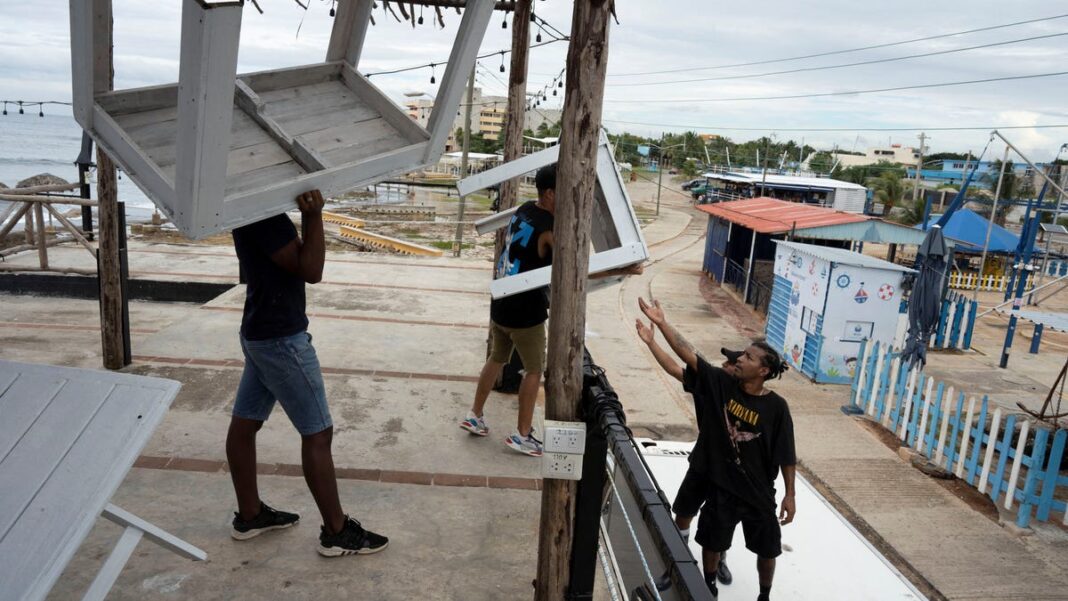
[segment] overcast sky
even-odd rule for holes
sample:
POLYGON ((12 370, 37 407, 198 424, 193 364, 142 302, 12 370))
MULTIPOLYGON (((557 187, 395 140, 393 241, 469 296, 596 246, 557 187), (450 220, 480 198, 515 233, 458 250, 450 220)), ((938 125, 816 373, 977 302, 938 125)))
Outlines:
MULTIPOLYGON (((746 140, 770 133, 820 146, 862 149, 887 142, 915 143, 919 128, 980 126, 978 131, 929 131, 931 151, 981 151, 991 127, 1068 124, 1068 75, 871 94, 779 100, 706 101, 712 99, 797 95, 941 83, 1068 71, 1068 35, 893 62, 751 78, 655 85, 623 85, 754 74, 907 56, 1068 32, 1068 17, 885 48, 807 59, 722 69, 712 67, 842 50, 1068 14, 1068 4, 1062 1, 984 0, 929 2, 894 2, 749 0, 740 4, 694 0, 617 0, 619 24, 612 26, 604 118, 607 129, 650 135, 692 129, 746 140), (841 132, 789 132, 788 128, 846 128, 841 132), (707 69, 647 75, 632 74, 703 67, 707 69), (910 128, 916 131, 859 131, 865 128, 910 128), (764 131, 740 131, 727 128, 756 128, 764 131)), ((0 10, 0 99, 70 100, 69 2, 60 0, 2 1, 0 10)), ((123 88, 177 81, 181 0, 114 0, 116 87, 123 88)), ((329 0, 311 0, 307 13, 291 0, 259 0, 267 14, 259 15, 249 3, 244 10, 239 73, 322 61, 330 31, 329 0)), ((381 1, 359 70, 368 73, 447 60, 460 16, 447 11, 445 30, 399 23, 382 12, 381 1)), ((1004 132, 1035 161, 1048 160, 1068 137, 1068 129, 1028 129, 1004 132)), ((568 44, 562 42, 531 50, 531 92, 551 81, 563 68, 568 44)), ((405 92, 435 92, 428 68, 371 79, 400 103, 405 92)), ((535 11, 562 32, 570 33, 571 0, 537 0, 535 11)), ((506 94, 499 56, 483 60, 478 82, 487 94, 506 94)), ((501 29, 502 15, 497 13, 489 28, 480 53, 489 53, 510 47, 511 28, 501 29)), ((542 106, 557 108, 562 102, 562 91, 542 106)))

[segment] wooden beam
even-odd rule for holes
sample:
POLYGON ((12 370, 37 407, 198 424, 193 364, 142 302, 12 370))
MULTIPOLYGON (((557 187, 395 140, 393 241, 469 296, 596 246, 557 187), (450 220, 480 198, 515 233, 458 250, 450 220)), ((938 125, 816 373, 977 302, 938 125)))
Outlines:
MULTIPOLYGON (((561 139, 556 190, 558 200, 554 229, 554 256, 550 304, 553 308, 553 318, 549 321, 545 419, 575 421, 582 390, 582 371, 591 224, 608 50, 608 32, 613 4, 612 0, 590 0, 574 3, 571 38, 583 43, 569 45, 567 61, 567 79, 561 130, 568 133, 561 139)), ((536 601, 547 601, 568 598, 576 485, 570 480, 545 479, 543 486, 535 596, 536 601)))
POLYGON ((44 204, 43 206, 71 233, 73 237, 95 257, 96 255, 96 250, 83 235, 81 231, 76 228, 71 222, 50 204, 44 204))
POLYGON ((476 59, 477 51, 481 44, 493 10, 493 0, 470 0, 464 13, 450 56, 449 61, 436 97, 428 125, 430 137, 423 163, 427 164, 435 162, 442 154, 459 105, 464 86, 476 59))
POLYGON ((107 369, 116 370, 124 367, 124 338, 122 328, 122 309, 123 305, 119 253, 119 224, 116 169, 108 154, 98 146, 97 157, 97 194, 100 200, 98 215, 98 261, 103 365, 107 369))
POLYGON ((218 228, 223 201, 218 192, 225 189, 232 120, 242 8, 239 4, 203 5, 197 0, 183 0, 182 27, 178 98, 178 123, 182 123, 176 139, 175 194, 192 208, 191 215, 179 210, 174 221, 188 228, 218 228))
MULTIPOLYGON (((528 68, 528 54, 530 39, 530 28, 529 24, 533 0, 516 0, 512 23, 512 39, 506 124, 503 133, 504 139, 503 159, 505 163, 516 160, 522 156, 523 144, 523 130, 525 126, 527 74, 528 68)), ((505 211, 516 206, 518 202, 520 180, 516 177, 500 183, 498 210, 505 211)), ((501 230, 495 236, 493 265, 497 265, 504 248, 506 231, 501 230)))
POLYGON ((22 205, 0 230, 0 243, 4 242, 7 236, 14 227, 30 209, 32 205, 28 203, 23 203, 22 205))
POLYGON ((0 192, 10 195, 21 194, 36 194, 46 192, 59 192, 72 190, 80 188, 82 184, 76 183, 70 184, 58 184, 37 186, 22 188, 8 188, 0 189, 0 192))
POLYGON ((32 195, 10 194, 0 194, 0 200, 15 202, 37 203, 50 204, 63 204, 83 206, 97 206, 98 201, 90 199, 65 198, 44 196, 32 195))
POLYGON ((311 148, 301 139, 292 137, 272 118, 265 114, 265 105, 251 88, 241 80, 236 80, 235 100, 240 109, 265 130, 301 167, 310 172, 323 170, 327 168, 327 163, 318 152, 311 148))
POLYGON ((369 25, 373 6, 373 0, 338 0, 338 5, 336 13, 326 56, 326 62, 343 61, 353 68, 358 67, 359 61, 369 25))
POLYGON ((43 213, 44 213, 41 203, 36 203, 34 206, 34 212, 37 223, 37 244, 40 267, 43 269, 48 269, 47 237, 45 229, 43 213))

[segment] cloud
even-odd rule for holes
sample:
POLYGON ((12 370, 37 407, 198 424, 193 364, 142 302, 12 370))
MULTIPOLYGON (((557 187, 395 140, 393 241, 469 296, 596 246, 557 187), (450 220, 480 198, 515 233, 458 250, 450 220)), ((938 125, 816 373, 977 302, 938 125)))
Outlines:
MULTIPOLYGON (((758 132, 721 131, 738 140, 756 138, 777 128, 818 127, 834 128, 992 126, 1068 123, 1062 100, 1068 93, 1068 76, 878 94, 768 101, 648 103, 621 103, 616 101, 774 96, 888 87, 1062 71, 1068 36, 884 63, 754 78, 631 87, 611 85, 758 73, 904 56, 1068 31, 1067 18, 858 52, 732 68, 710 68, 856 48, 1049 16, 1056 12, 1048 1, 1020 0, 1007 12, 1001 0, 953 0, 925 5, 921 19, 903 4, 824 0, 816 4, 769 0, 750 0, 729 10, 703 0, 617 2, 619 24, 612 23, 604 117, 609 128, 656 136, 678 123, 706 131, 722 127, 765 128, 758 132), (638 76, 633 73, 696 68, 704 70, 638 76), (656 124, 643 126, 612 123, 608 119, 656 124)), ((0 3, 0 98, 70 99, 68 2, 64 0, 0 3)), ((180 43, 181 0, 114 0, 116 79, 119 88, 175 82, 180 43)), ((265 1, 263 16, 245 5, 239 60, 242 73, 322 61, 332 23, 327 3, 313 0, 307 13, 290 0, 265 1)), ((359 67, 366 73, 446 61, 461 17, 445 10, 446 29, 397 23, 378 6, 359 67)), ((888 138, 910 144, 918 132, 882 133, 856 131, 780 134, 827 146, 883 143, 888 138)), ((530 51, 530 92, 541 88, 563 69, 568 46, 560 42, 530 51)), ((436 92, 428 67, 398 74, 375 76, 372 81, 399 102, 407 91, 436 92)), ((1024 151, 1048 157, 1068 131, 1031 129, 1006 132, 1024 151)), ((987 131, 931 132, 933 150, 976 150, 984 145, 987 131)), ((553 0, 535 2, 535 13, 569 34, 573 2, 553 0)), ((495 13, 480 51, 483 55, 511 47, 512 23, 500 28, 504 15, 495 13)), ((482 60, 485 70, 476 80, 487 93, 504 93, 499 55, 482 60)), ((560 107, 563 96, 549 97, 549 108, 560 107)), ((440 84, 444 67, 434 70, 440 84)))

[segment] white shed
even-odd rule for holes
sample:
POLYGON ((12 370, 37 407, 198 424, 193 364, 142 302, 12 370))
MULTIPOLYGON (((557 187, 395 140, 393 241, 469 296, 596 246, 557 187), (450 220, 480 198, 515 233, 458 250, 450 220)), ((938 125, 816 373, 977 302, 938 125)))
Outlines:
POLYGON ((766 328, 767 342, 782 353, 789 364, 817 382, 832 383, 850 383, 857 365, 860 342, 867 339, 889 344, 895 337, 901 304, 903 276, 915 271, 886 261, 844 249, 774 240, 777 245, 774 268, 774 281, 766 328))

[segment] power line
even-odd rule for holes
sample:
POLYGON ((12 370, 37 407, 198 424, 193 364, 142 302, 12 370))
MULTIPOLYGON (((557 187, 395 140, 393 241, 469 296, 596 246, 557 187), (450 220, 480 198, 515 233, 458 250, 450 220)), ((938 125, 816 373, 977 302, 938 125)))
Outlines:
POLYGON ((851 127, 829 128, 763 128, 673 124, 643 122, 620 120, 604 118, 602 121, 621 124, 698 130, 747 131, 758 132, 898 132, 929 131, 980 131, 1030 129, 1045 129, 1068 128, 1068 124, 1050 124, 1023 126, 987 126, 983 127, 975 126, 953 127, 851 127))
POLYGON ((928 36, 895 42, 798 56, 724 65, 629 73, 608 74, 615 77, 649 75, 695 71, 712 70, 759 65, 808 59, 896 46, 932 40, 1029 24, 1066 18, 1068 14, 1061 14, 1054 16, 1027 20, 943 34, 928 36))
POLYGON ((953 82, 948 82, 859 90, 775 96, 753 97, 718 98, 672 99, 607 99, 603 102, 624 103, 684 103, 717 102, 754 101, 795 99, 837 96, 845 96, 896 91, 967 85, 996 82, 1050 77, 1068 75, 1068 71, 1049 73, 991 78, 953 82))
POLYGON ((759 73, 702 78, 648 82, 605 84, 610 87, 623 87, 646 86, 726 80, 755 78, 779 75, 835 69, 884 63, 941 55, 951 54, 973 50, 1014 44, 1044 39, 1066 36, 1068 32, 1062 32, 985 44, 960 48, 922 53, 903 56, 814 67, 810 67, 759 73))

